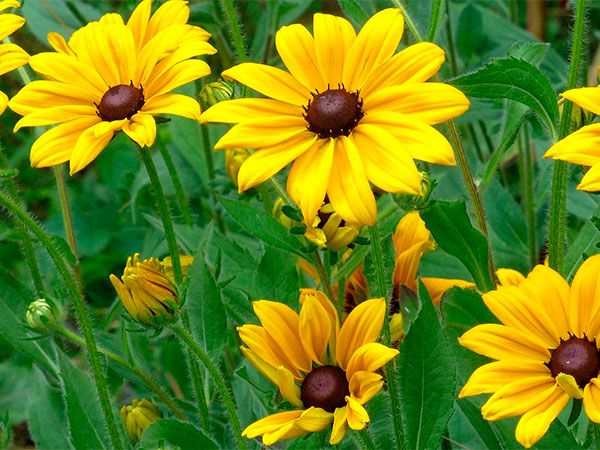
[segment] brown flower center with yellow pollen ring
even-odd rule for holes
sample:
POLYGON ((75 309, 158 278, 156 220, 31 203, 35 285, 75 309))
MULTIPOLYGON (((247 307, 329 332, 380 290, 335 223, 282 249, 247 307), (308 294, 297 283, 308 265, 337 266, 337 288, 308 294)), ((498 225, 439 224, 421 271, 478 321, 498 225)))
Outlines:
POLYGON ((358 91, 354 92, 348 92, 341 84, 338 89, 330 89, 321 93, 312 94, 313 98, 309 102, 307 106, 303 106, 305 113, 303 116, 308 124, 308 130, 317 134, 320 138, 337 137, 341 135, 348 136, 350 132, 358 123, 364 115, 362 108, 363 102, 359 97, 358 91))
POLYGON ((305 378, 301 387, 301 400, 306 408, 313 407, 321 408, 328 412, 333 413, 336 408, 346 405, 345 397, 349 395, 349 385, 345 373, 341 368, 333 366, 322 366, 311 371, 305 378))
POLYGON ((569 340, 562 341, 558 347, 552 351, 551 359, 547 365, 551 369, 551 374, 554 378, 560 373, 564 373, 573 376, 578 385, 583 388, 593 378, 598 377, 600 370, 600 354, 596 346, 595 339, 591 342, 585 338, 579 338, 575 336, 570 336, 569 340))
POLYGON ((137 88, 132 85, 119 84, 110 88, 103 96, 100 102, 97 106, 97 115, 104 121, 110 121, 121 120, 127 118, 129 119, 143 107, 145 101, 142 87, 137 88))

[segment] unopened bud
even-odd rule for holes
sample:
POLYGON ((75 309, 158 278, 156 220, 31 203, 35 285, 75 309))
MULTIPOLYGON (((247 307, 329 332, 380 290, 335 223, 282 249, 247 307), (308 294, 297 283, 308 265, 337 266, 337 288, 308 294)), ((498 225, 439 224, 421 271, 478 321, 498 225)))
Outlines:
POLYGON ((49 304, 47 300, 43 299, 38 299, 30 304, 26 312, 26 319, 29 327, 39 330, 46 330, 50 324, 54 323, 57 319, 58 314, 55 308, 49 304))
POLYGON ((120 411, 120 415, 128 435, 132 442, 137 443, 146 429, 153 423, 161 417, 161 414, 157 407, 151 402, 145 399, 140 400, 134 399, 130 405, 124 405, 120 411))
POLYGON ((233 86, 229 83, 222 80, 206 84, 199 95, 200 101, 203 108, 206 109, 222 101, 231 99, 233 95, 233 86))
POLYGON ((225 168, 227 176, 229 177, 236 186, 238 185, 237 180, 239 171, 243 163, 247 160, 250 155, 246 149, 234 148, 230 149, 225 149, 225 168))
POLYGON ((347 225, 342 217, 337 214, 330 203, 325 203, 320 209, 311 226, 307 226, 304 236, 310 241, 321 247, 337 251, 342 249, 352 242, 359 234, 361 228, 351 225, 347 225))
POLYGON ((272 214, 275 219, 282 224, 285 228, 290 229, 295 226, 295 221, 290 218, 289 216, 284 213, 283 208, 285 205, 284 200, 278 197, 274 204, 272 214))

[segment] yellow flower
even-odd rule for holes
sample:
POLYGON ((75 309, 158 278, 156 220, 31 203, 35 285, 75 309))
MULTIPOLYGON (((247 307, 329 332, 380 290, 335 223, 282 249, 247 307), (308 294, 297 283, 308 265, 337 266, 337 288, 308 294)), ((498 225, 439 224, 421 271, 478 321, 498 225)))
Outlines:
POLYGON ((319 209, 318 214, 314 219, 312 225, 306 229, 304 236, 310 241, 321 247, 337 251, 346 247, 357 237, 360 232, 360 227, 346 224, 344 220, 334 209, 331 203, 324 203, 322 207, 319 209))
POLYGON ((282 396, 297 409, 274 414, 257 421, 246 428, 242 434, 250 439, 261 435, 263 445, 271 445, 280 440, 322 430, 332 424, 330 443, 335 445, 342 440, 348 426, 355 430, 362 430, 369 421, 369 416, 363 405, 379 392, 384 383, 382 376, 375 372, 397 355, 398 351, 377 343, 384 319, 385 303, 382 298, 365 301, 348 316, 341 327, 334 307, 324 294, 313 289, 303 289, 300 296, 301 308, 300 315, 282 303, 261 300, 253 303, 253 308, 263 326, 245 325, 237 329, 244 345, 241 350, 254 367, 278 387, 282 396))
POLYGON ((99 21, 90 23, 73 33, 68 42, 58 33, 49 33, 48 39, 55 52, 38 53, 30 59, 30 66, 45 79, 28 83, 9 103, 9 107, 24 117, 15 125, 15 132, 22 127, 57 125, 44 133, 34 142, 29 156, 33 167, 47 167, 70 161, 70 174, 78 172, 92 162, 111 140, 115 132, 121 130, 142 147, 153 145, 156 134, 156 124, 153 116, 159 114, 173 114, 193 119, 199 119, 200 109, 197 101, 185 95, 168 93, 176 88, 211 73, 207 63, 192 57, 217 52, 207 41, 210 35, 201 28, 186 24, 190 11, 184 0, 171 0, 166 2, 151 16, 152 0, 143 0, 136 8, 126 24, 118 14, 106 14, 99 21))
MULTIPOLYGON (((17 45, 10 43, 5 44, 0 44, 0 76, 27 63, 29 56, 26 52, 17 45)), ((25 19, 15 14, 1 13, 7 9, 20 7, 20 3, 15 0, 0 0, 0 41, 2 41, 24 25, 25 19)), ((4 112, 8 103, 8 99, 7 95, 0 91, 0 115, 4 112)))
POLYGON ((227 149, 225 152, 225 170, 227 175, 237 187, 237 179, 240 168, 246 159, 248 159, 249 155, 248 151, 245 149, 234 148, 236 149, 227 149))
MULTIPOLYGON (((586 173, 576 189, 588 191, 600 191, 600 123, 595 123, 583 127, 554 144, 545 154, 543 158, 551 158, 591 167, 586 173)), ((576 105, 596 115, 600 115, 600 86, 571 89, 561 94, 563 98, 571 101, 576 105)))
MULTIPOLYGON (((170 258, 166 258, 162 262, 155 258, 140 260, 138 252, 128 259, 121 280, 111 273, 110 280, 124 306, 131 318, 141 323, 152 326, 160 325, 171 321, 177 310, 179 302, 170 258)), ((180 259, 184 276, 187 274, 188 267, 193 263, 193 257, 183 255, 180 259)))
POLYGON ((475 352, 495 360, 475 370, 459 394, 460 397, 484 394, 493 394, 481 409, 485 420, 495 420, 522 415, 516 427, 516 440, 526 447, 531 447, 540 439, 571 398, 583 398, 583 405, 589 420, 600 424, 600 355, 597 342, 600 338, 600 296, 600 254, 586 260, 577 271, 571 286, 557 273, 547 266, 539 265, 517 285, 502 286, 482 296, 486 305, 502 324, 484 324, 474 327, 459 338, 460 344, 475 352))
POLYGON ((258 149, 240 168, 238 183, 240 193, 266 180, 295 160, 287 180, 287 190, 300 207, 306 224, 310 225, 327 195, 334 208, 347 223, 354 225, 373 225, 376 215, 376 204, 369 182, 387 192, 421 194, 421 177, 413 159, 447 165, 455 164, 452 148, 446 138, 431 126, 462 114, 471 104, 459 90, 442 83, 425 83, 439 69, 444 60, 444 51, 433 43, 418 43, 395 54, 403 32, 404 20, 399 9, 386 9, 372 16, 357 35, 351 24, 343 18, 319 13, 314 15, 314 36, 300 23, 283 27, 276 33, 276 48, 288 71, 256 63, 244 63, 222 72, 225 78, 235 80, 270 98, 248 98, 220 102, 203 113, 201 121, 237 124, 216 143, 215 149, 238 147, 258 149))
POLYGON ((126 430, 128 436, 134 443, 138 442, 146 429, 153 423, 161 417, 161 413, 155 405, 148 400, 144 399, 141 400, 133 399, 132 404, 123 406, 120 411, 120 415, 126 430))
MULTIPOLYGON (((413 211, 408 213, 400 220, 392 237, 395 247, 396 255, 393 279, 394 284, 391 313, 392 313, 391 322, 392 340, 396 341, 402 337, 403 333, 401 310, 401 302, 407 291, 417 293, 417 274, 421 258, 425 252, 435 250, 435 243, 430 239, 431 234, 417 211, 413 211)), ((474 288, 475 284, 465 280, 428 277, 420 277, 428 292, 434 304, 439 304, 445 291, 454 286, 465 288, 474 288)), ((346 309, 350 310, 365 299, 368 291, 366 280, 361 266, 353 274, 347 282, 345 295, 346 309)))

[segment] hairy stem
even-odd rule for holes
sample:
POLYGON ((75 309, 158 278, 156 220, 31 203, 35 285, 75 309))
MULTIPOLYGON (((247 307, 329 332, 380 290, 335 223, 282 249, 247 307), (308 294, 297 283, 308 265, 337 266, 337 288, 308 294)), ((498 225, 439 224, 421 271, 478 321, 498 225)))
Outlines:
POLYGON ((236 55, 238 62, 245 62, 247 59, 247 53, 245 44, 234 0, 219 0, 225 16, 226 20, 228 24, 236 55))

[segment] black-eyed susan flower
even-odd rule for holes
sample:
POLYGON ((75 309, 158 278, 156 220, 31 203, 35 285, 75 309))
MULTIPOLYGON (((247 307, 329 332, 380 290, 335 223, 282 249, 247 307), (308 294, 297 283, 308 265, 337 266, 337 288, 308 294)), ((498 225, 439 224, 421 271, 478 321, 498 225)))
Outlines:
MULTIPOLYGON (((29 56, 24 50, 17 45, 10 43, 0 44, 0 76, 27 63, 29 56)), ((0 0, 0 41, 2 41, 24 25, 25 19, 19 15, 2 12, 10 8, 18 8, 21 4, 15 0, 0 0)), ((0 91, 0 115, 4 112, 8 103, 8 99, 7 95, 0 91)))
POLYGON ((157 420, 161 418, 161 414, 157 407, 150 401, 146 399, 139 400, 137 399, 133 399, 131 404, 123 406, 120 411, 120 415, 128 436, 132 442, 137 443, 146 429, 157 420))
POLYGON ((287 180, 287 190, 301 208, 306 224, 310 226, 327 194, 333 207, 346 222, 353 225, 371 225, 375 222, 376 206, 370 183, 385 191, 412 194, 421 194, 421 177, 413 159, 447 165, 455 164, 452 148, 446 138, 431 126, 462 114, 469 106, 469 101, 460 91, 446 84, 425 82, 438 71, 444 60, 444 51, 432 43, 420 43, 395 53, 403 33, 404 21, 399 9, 386 9, 372 16, 357 35, 351 24, 343 18, 325 14, 314 14, 313 35, 303 26, 298 24, 282 27, 276 34, 276 47, 288 71, 260 64, 244 63, 222 72, 225 78, 235 80, 270 98, 248 98, 221 102, 204 112, 201 121, 237 124, 217 142, 215 149, 237 147, 258 149, 241 167, 238 177, 240 193, 266 180, 294 161, 287 180))
POLYGON ((9 107, 24 117, 15 125, 15 131, 22 127, 56 125, 41 135, 33 144, 30 155, 31 164, 35 167, 47 167, 69 161, 71 174, 83 169, 105 148, 115 133, 121 130, 142 147, 154 144, 157 125, 153 116, 159 114, 172 114, 194 119, 200 117, 200 108, 197 101, 185 95, 170 93, 173 89, 211 73, 206 62, 193 58, 199 55, 212 54, 216 51, 207 41, 210 35, 201 28, 187 24, 190 11, 184 0, 168 0, 151 15, 152 0, 143 0, 135 9, 126 24, 118 14, 106 14, 99 21, 90 23, 73 33, 68 42, 59 34, 50 32, 48 39, 55 52, 39 53, 30 59, 30 65, 44 80, 29 82, 9 103, 9 107))
MULTIPOLYGON (((133 320, 151 326, 156 326, 170 322, 173 318, 178 308, 179 300, 170 258, 165 258, 162 262, 156 258, 140 260, 138 252, 127 259, 126 266, 120 279, 116 275, 110 274, 110 280, 125 308, 133 320)), ((193 261, 193 257, 189 256, 180 257, 182 271, 185 276, 189 267, 193 261)))
MULTIPOLYGON (((600 191, 600 123, 595 123, 583 127, 554 144, 545 154, 543 158, 551 158, 585 166, 591 166, 582 179, 576 189, 587 191, 600 191)), ((581 108, 594 114, 600 115, 600 86, 571 89, 561 94, 563 98, 568 99, 581 108)))
MULTIPOLYGON (((403 334, 403 325, 401 312, 401 299, 410 292, 417 293, 417 274, 422 256, 427 252, 435 249, 435 245, 431 238, 431 234, 417 211, 411 211, 400 220, 392 236, 396 253, 393 281, 393 294, 391 311, 392 315, 390 322, 392 340, 399 340, 403 334)), ((347 282, 345 294, 346 310, 351 310, 366 298, 368 287, 361 265, 353 274, 347 282)), ((445 291, 454 286, 466 288, 474 288, 475 284, 466 280, 429 277, 420 277, 435 305, 439 303, 445 291)))
POLYGON ((242 434, 250 439, 261 435, 263 445, 271 445, 280 440, 322 430, 332 425, 330 443, 335 444, 341 441, 348 427, 357 430, 362 430, 369 421, 369 416, 363 405, 379 392, 384 383, 382 376, 375 372, 397 355, 398 351, 376 342, 380 335, 385 312, 385 303, 383 299, 373 299, 363 302, 348 316, 341 327, 334 307, 324 294, 313 289, 303 289, 300 296, 301 306, 300 315, 285 304, 264 300, 253 302, 253 308, 262 325, 245 325, 237 329, 244 345, 241 350, 254 367, 278 387, 283 398, 293 405, 294 410, 277 413, 259 420, 246 428, 242 434))
POLYGON ((475 370, 461 391, 459 397, 483 394, 493 394, 482 407, 482 416, 489 421, 522 415, 515 430, 516 440, 526 447, 531 447, 545 434, 552 422, 564 408, 570 398, 583 398, 584 410, 591 421, 600 423, 600 354, 597 346, 600 335, 600 254, 586 260, 578 270, 570 286, 560 275, 547 266, 539 265, 518 285, 504 286, 483 295, 484 302, 502 324, 484 324, 474 327, 459 338, 460 345, 495 360, 475 370))

